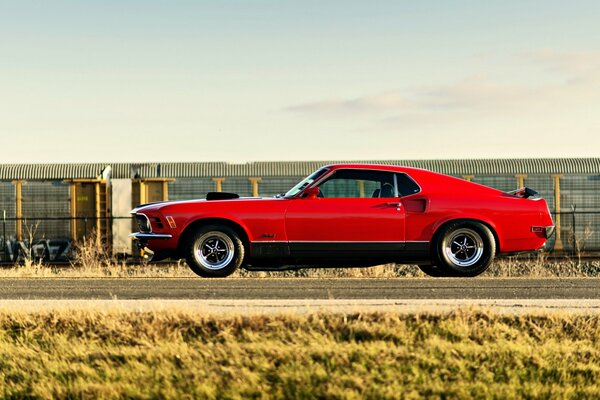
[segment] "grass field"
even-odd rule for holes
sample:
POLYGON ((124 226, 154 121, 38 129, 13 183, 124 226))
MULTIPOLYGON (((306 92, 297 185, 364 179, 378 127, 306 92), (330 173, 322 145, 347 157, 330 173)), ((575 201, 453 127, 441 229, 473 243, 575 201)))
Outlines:
POLYGON ((0 396, 7 398, 398 398, 598 398, 600 394, 600 317, 596 315, 496 315, 483 311, 471 310, 445 314, 398 314, 394 313, 322 314, 287 316, 212 316, 193 311, 147 313, 86 311, 24 312, 0 313, 0 396))

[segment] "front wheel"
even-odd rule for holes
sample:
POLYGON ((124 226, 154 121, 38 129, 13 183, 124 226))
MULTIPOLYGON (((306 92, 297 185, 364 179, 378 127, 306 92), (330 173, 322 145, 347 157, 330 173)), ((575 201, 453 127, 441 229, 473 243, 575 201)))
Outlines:
POLYGON ((434 251, 434 258, 438 267, 448 276, 467 277, 471 277, 479 275, 485 271, 491 264, 494 258, 496 250, 496 243, 493 234, 487 226, 481 223, 473 221, 458 221, 449 224, 442 229, 437 238, 434 251))
POLYGON ((227 226, 215 225, 209 225, 201 228, 192 233, 186 245, 185 250, 186 261, 191 270, 198 275, 202 277, 225 277, 230 275, 239 268, 243 261, 244 257, 244 246, 238 234, 233 230, 227 226))

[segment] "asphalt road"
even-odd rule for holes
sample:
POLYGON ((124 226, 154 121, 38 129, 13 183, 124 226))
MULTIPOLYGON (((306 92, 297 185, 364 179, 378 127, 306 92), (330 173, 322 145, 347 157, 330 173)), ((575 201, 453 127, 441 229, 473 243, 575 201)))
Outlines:
POLYGON ((41 299, 87 299, 92 300, 115 299, 178 299, 229 300, 242 299, 253 300, 346 299, 359 300, 390 299, 600 299, 600 279, 489 279, 485 278, 457 279, 304 279, 300 278, 280 279, 239 279, 163 278, 159 279, 139 278, 98 278, 94 279, 78 278, 1 278, 0 283, 0 300, 41 299))

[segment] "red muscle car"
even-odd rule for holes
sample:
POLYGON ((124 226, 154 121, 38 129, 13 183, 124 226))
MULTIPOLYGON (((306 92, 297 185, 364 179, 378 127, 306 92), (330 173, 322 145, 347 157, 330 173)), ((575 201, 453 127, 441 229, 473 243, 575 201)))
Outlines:
POLYGON ((359 267, 390 263, 415 263, 426 273, 433 276, 476 276, 486 270, 497 254, 535 251, 541 249, 554 232, 554 225, 546 202, 528 187, 508 193, 457 178, 421 169, 382 165, 342 164, 323 167, 300 182, 286 193, 268 198, 241 198, 233 193, 211 192, 202 200, 163 202, 138 206, 132 212, 139 225, 139 232, 132 234, 140 247, 151 249, 155 260, 167 258, 184 258, 194 272, 203 277, 226 277, 241 267, 251 270, 279 270, 309 266, 334 267, 359 267))

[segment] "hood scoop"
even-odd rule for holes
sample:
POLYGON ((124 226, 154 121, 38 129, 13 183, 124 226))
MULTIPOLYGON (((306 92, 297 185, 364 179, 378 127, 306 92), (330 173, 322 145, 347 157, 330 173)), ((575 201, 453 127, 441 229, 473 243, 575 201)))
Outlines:
POLYGON ((206 194, 206 199, 207 201, 214 200, 219 200, 236 199, 240 197, 239 195, 234 193, 220 192, 210 192, 206 194))

